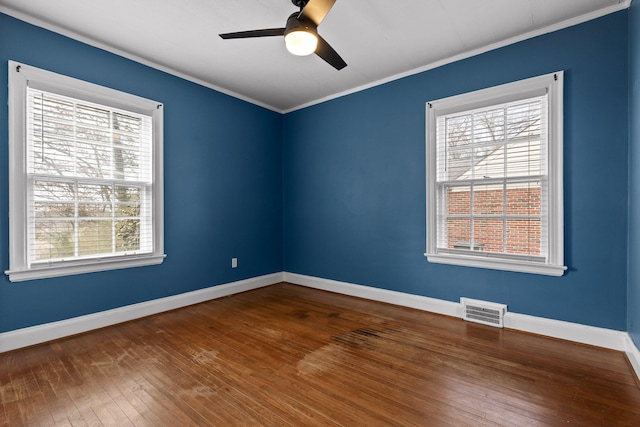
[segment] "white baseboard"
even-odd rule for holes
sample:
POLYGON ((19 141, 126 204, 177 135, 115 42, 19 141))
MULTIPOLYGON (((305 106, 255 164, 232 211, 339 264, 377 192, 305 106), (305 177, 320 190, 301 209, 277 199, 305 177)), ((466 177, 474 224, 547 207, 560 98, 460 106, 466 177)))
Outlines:
POLYGON ((627 348, 626 353, 629 360, 635 372, 639 380, 640 378, 640 351, 633 341, 629 335, 627 335, 627 348))
POLYGON ((456 317, 462 317, 462 309, 459 303, 394 291, 320 278, 285 272, 284 275, 284 281, 290 283, 312 288, 358 297, 431 312, 456 317))
POLYGON ((275 273, 198 290, 177 295, 158 299, 65 320, 35 326, 7 332, 0 334, 0 352, 5 352, 49 341, 60 338, 90 331, 96 329, 179 308, 238 293, 278 283, 283 281, 283 273, 275 273))
POLYGON ((627 351, 627 339, 628 335, 626 332, 590 326, 569 322, 515 313, 506 312, 504 321, 505 327, 508 328, 575 342, 621 351, 627 351))
MULTIPOLYGON (((630 338, 626 332, 595 327, 515 313, 507 312, 504 319, 505 327, 551 337, 622 351, 628 351, 630 338)), ((354 284, 285 272, 283 281, 304 286, 369 299, 456 317, 462 317, 462 307, 460 303, 447 301, 354 284)))

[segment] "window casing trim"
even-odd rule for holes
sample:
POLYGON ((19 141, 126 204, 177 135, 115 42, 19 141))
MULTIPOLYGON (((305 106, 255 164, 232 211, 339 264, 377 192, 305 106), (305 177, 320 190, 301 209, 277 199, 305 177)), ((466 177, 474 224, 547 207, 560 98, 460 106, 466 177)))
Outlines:
POLYGON ((563 71, 544 75, 459 95, 428 102, 426 106, 426 224, 426 255, 428 262, 557 276, 562 276, 567 269, 564 265, 563 154, 563 71), (547 262, 529 260, 524 257, 501 256, 498 254, 486 255, 463 250, 438 250, 437 245, 436 165, 437 147, 436 141, 437 131, 437 120, 439 116, 545 95, 547 95, 549 108, 548 127, 549 153, 548 160, 549 198, 548 231, 549 238, 547 262))
POLYGON ((163 165, 163 107, 161 103, 51 72, 13 61, 8 61, 9 75, 9 217, 9 254, 10 268, 4 272, 12 282, 148 265, 160 264, 166 256, 164 252, 163 165), (151 253, 102 257, 90 257, 66 261, 28 265, 27 242, 28 221, 27 216, 27 182, 26 111, 27 87, 35 88, 87 101, 151 116, 153 129, 152 182, 154 193, 152 206, 153 226, 153 246, 151 253))

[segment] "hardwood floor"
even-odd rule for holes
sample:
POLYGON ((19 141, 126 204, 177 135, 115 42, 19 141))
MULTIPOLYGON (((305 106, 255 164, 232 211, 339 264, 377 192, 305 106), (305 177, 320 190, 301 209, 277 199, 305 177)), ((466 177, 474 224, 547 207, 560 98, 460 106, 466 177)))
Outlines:
POLYGON ((1 425, 146 426, 288 426, 336 425, 349 426, 559 426, 640 426, 640 391, 623 353, 507 330, 502 330, 415 310, 309 289, 283 283, 37 346, 0 355, 1 425))

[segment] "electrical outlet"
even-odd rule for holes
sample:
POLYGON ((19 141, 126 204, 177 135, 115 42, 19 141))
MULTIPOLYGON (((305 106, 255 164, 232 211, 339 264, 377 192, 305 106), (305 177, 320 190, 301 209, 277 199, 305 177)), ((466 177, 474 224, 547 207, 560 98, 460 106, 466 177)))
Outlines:
POLYGON ((232 268, 237 268, 238 264, 238 258, 232 258, 231 263, 232 268))

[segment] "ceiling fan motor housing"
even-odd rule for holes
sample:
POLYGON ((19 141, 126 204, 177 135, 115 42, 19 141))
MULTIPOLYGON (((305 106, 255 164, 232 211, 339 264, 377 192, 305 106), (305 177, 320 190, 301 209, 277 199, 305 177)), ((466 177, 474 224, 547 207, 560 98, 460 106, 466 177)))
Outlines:
POLYGON ((285 36, 291 32, 296 31, 303 31, 310 32, 317 35, 317 27, 314 22, 308 19, 303 17, 299 17, 300 15, 297 11, 288 17, 284 34, 285 36))

